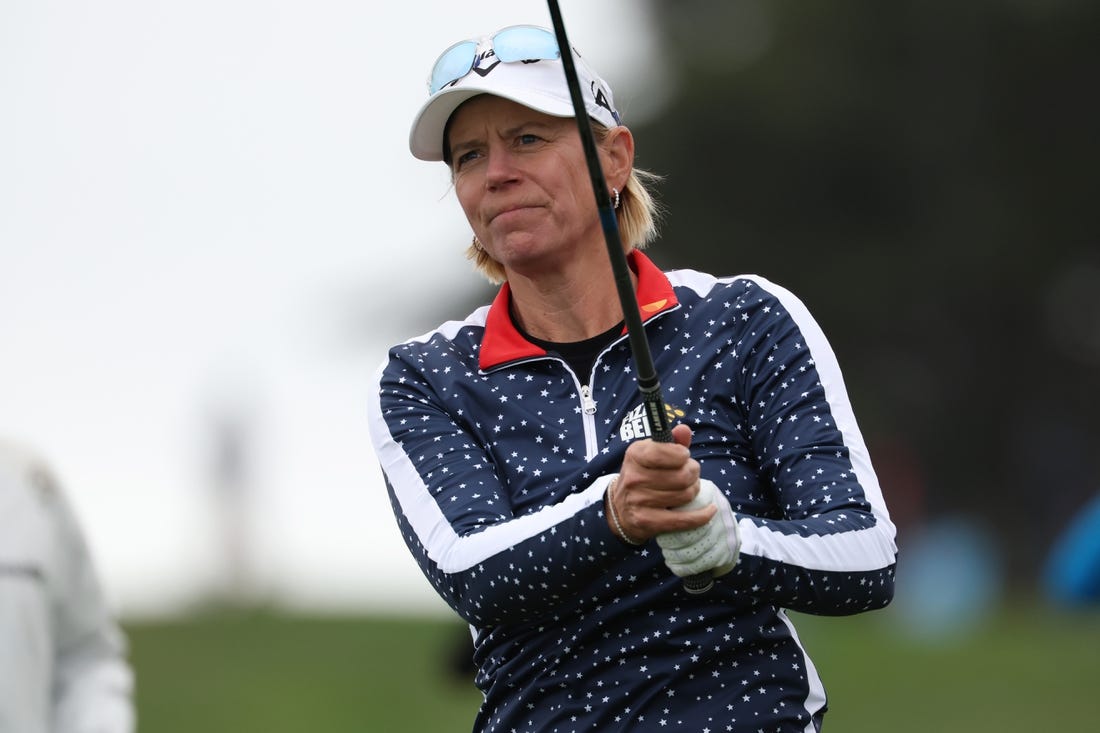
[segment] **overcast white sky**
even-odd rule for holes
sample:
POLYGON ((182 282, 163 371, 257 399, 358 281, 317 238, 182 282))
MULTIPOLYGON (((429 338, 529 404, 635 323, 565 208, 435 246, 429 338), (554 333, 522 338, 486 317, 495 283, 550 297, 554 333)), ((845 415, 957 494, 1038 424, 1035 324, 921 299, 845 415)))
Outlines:
MULTIPOLYGON (((112 602, 125 616, 160 614, 188 608, 220 579, 226 558, 210 466, 212 416, 227 409, 251 426, 247 549, 262 593, 278 601, 317 608, 415 607, 443 611, 399 539, 367 436, 364 412, 366 383, 389 343, 432 326, 406 324, 389 303, 412 292, 440 302, 481 284, 461 254, 469 234, 441 166, 418 162, 406 151, 408 124, 427 93, 423 84, 435 55, 456 40, 522 21, 550 25, 546 3, 530 0, 396 3, 385 6, 348 0, 275 1, 245 0, 5 0, 0 9, 0 436, 22 441, 49 459, 77 507, 112 602)), ((655 105, 653 52, 644 17, 631 0, 565 0, 561 4, 571 41, 612 84, 629 123, 655 105)))

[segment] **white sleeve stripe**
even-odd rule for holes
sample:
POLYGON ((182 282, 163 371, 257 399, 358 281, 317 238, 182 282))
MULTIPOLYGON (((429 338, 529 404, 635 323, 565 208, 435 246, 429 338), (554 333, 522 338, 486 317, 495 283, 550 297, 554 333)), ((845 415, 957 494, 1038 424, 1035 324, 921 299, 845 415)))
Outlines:
POLYGON ((803 335, 820 377, 827 401, 837 426, 848 449, 857 478, 875 514, 889 525, 893 537, 893 529, 877 478, 870 461, 869 454, 850 403, 836 356, 819 325, 802 302, 789 291, 761 277, 753 276, 748 278, 776 296, 791 316, 803 335))
POLYGON ((738 523, 742 540, 741 553, 794 565, 809 570, 837 572, 864 572, 884 569, 895 562, 895 550, 893 542, 883 543, 883 528, 879 526, 858 530, 842 531, 835 534, 807 536, 777 532, 748 518, 741 518, 738 523))
POLYGON ((445 322, 436 328, 418 336, 408 339, 404 343, 426 343, 436 334, 440 334, 449 341, 453 341, 462 329, 470 327, 481 327, 485 325, 490 306, 481 306, 463 320, 453 320, 445 322))
MULTIPOLYGON (((401 446, 393 440, 381 411, 380 389, 370 390, 371 416, 370 430, 376 453, 392 487, 401 510, 432 561, 445 573, 462 572, 507 549, 558 524, 602 499, 609 477, 602 477, 582 492, 570 495, 563 501, 530 514, 499 524, 465 537, 460 537, 450 524, 401 446)), ((377 371, 376 384, 380 385, 382 372, 386 368, 384 363, 377 371)))
POLYGON ((803 665, 806 672, 808 687, 807 694, 803 706, 809 715, 810 719, 804 729, 804 733, 813 733, 817 730, 812 717, 825 707, 827 702, 826 691, 817 669, 808 653, 807 653, 794 625, 784 610, 780 610, 778 616, 788 630, 802 654, 803 665))

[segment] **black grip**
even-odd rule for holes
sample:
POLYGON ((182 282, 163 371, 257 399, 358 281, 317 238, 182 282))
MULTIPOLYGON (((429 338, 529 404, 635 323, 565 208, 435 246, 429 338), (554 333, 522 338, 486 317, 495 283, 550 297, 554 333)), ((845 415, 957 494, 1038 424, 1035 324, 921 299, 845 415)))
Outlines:
MULTIPOLYGON (((648 417, 653 440, 659 442, 672 442, 671 423, 660 393, 659 385, 654 377, 654 383, 640 388, 648 417)), ((682 580, 684 589, 689 594, 696 595, 705 593, 712 589, 714 585, 713 575, 710 571, 686 577, 682 580)))
POLYGON ((685 592, 695 595, 705 593, 712 589, 714 585, 713 573, 709 572, 688 576, 683 579, 683 585, 685 592))

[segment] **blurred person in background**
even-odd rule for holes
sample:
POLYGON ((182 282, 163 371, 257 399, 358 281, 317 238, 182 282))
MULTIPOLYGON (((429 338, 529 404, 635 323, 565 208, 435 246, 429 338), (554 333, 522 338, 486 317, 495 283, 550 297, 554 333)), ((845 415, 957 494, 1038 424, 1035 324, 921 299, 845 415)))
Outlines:
POLYGON ((126 655, 125 639, 106 606, 83 534, 63 491, 46 465, 37 457, 11 443, 0 441, 0 733, 131 733, 136 727, 132 700, 133 676, 126 655))
POLYGON ((429 582, 473 631, 476 684, 484 695, 475 731, 802 731, 819 729, 826 710, 825 688, 784 609, 841 616, 881 608, 893 598, 896 535, 830 345, 804 305, 790 292, 757 276, 722 278, 687 270, 663 272, 639 250, 654 237, 658 211, 649 189, 657 177, 635 167, 633 134, 621 122, 610 87, 573 52, 668 411, 679 420, 670 443, 651 440, 582 144, 553 31, 516 25, 448 48, 432 68, 428 99, 413 121, 409 144, 415 158, 445 163, 474 236, 468 254, 482 274, 502 286, 492 304, 393 348, 377 373, 370 406, 371 433, 401 533, 429 582), (716 581, 708 592, 688 594, 681 578, 710 573, 716 581))
POLYGON ((1100 606, 1100 493, 1087 502, 1056 537, 1045 561, 1042 579, 1043 588, 1048 598, 1058 605, 1069 607, 1100 606))

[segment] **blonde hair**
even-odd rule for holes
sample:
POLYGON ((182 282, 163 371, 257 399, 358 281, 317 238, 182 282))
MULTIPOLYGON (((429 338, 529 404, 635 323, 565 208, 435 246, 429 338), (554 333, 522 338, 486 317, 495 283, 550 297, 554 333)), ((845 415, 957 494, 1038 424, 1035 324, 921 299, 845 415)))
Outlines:
MULTIPOLYGON (((634 249, 643 249, 656 238, 660 219, 663 212, 652 191, 662 176, 636 167, 632 170, 626 185, 620 193, 620 204, 616 211, 621 242, 626 253, 634 249)), ((493 284, 503 283, 507 278, 503 266, 492 258, 487 251, 471 242, 466 251, 467 258, 474 262, 475 268, 493 284)), ((609 129, 593 121, 591 128, 598 144, 607 139, 609 129)))

